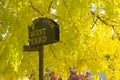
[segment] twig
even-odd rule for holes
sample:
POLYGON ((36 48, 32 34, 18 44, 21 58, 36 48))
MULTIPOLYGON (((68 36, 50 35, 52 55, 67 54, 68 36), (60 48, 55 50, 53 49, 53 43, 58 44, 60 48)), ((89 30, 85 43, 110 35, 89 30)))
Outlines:
POLYGON ((92 29, 93 29, 97 22, 98 18, 94 21, 94 23, 91 28, 92 29))
POLYGON ((38 10, 38 9, 34 7, 32 1, 30 0, 31 6, 33 10, 34 10, 42 16, 44 15, 38 10))
POLYGON ((50 13, 50 10, 52 6, 53 2, 52 0, 48 8, 48 11, 46 12, 50 13))
POLYGON ((53 50, 52 45, 50 45, 50 49, 53 55, 57 60, 61 61, 61 59, 58 59, 58 58, 55 54, 53 50))
POLYGON ((66 0, 63 0, 63 4, 64 3, 66 7, 70 18, 72 19, 72 18, 68 9, 68 7, 65 1, 66 0))

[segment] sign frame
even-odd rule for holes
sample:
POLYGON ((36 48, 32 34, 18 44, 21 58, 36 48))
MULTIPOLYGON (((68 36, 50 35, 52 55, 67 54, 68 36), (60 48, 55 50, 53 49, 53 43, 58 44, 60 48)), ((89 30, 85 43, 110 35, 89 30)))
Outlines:
POLYGON ((59 41, 59 27, 57 23, 51 19, 45 18, 39 18, 34 20, 32 25, 28 27, 29 33, 29 45, 32 46, 46 45, 52 43, 57 43, 55 42, 59 41))

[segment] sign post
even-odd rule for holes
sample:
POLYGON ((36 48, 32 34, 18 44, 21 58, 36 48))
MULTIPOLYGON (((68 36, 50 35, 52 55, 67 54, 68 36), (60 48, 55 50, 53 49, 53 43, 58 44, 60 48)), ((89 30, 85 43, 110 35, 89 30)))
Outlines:
POLYGON ((39 80, 43 80, 43 68, 44 70, 43 65, 43 45, 51 44, 52 43, 57 43, 55 42, 59 41, 59 27, 57 23, 51 19, 45 18, 38 18, 34 20, 32 25, 28 27, 29 37, 29 46, 25 46, 23 47, 24 51, 23 49, 24 52, 35 51, 39 51, 39 80))
POLYGON ((38 47, 40 48, 39 51, 39 80, 43 80, 43 46, 38 47))

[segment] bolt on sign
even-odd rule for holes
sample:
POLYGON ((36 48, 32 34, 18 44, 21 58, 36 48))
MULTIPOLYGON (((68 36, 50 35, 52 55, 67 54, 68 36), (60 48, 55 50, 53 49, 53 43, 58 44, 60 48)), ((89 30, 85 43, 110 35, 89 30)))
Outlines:
POLYGON ((44 45, 57 42, 58 40, 59 42, 59 27, 57 23, 51 19, 45 18, 38 18, 34 20, 32 25, 28 27, 29 33, 29 45, 33 47, 41 45, 44 45))

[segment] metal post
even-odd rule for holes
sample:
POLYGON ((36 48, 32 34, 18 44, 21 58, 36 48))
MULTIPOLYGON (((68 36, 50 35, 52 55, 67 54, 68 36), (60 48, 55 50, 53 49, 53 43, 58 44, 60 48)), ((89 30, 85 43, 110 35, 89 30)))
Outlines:
POLYGON ((42 44, 39 48, 39 80, 43 80, 43 47, 42 44))

